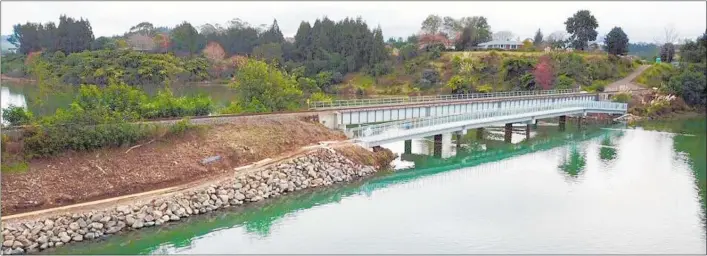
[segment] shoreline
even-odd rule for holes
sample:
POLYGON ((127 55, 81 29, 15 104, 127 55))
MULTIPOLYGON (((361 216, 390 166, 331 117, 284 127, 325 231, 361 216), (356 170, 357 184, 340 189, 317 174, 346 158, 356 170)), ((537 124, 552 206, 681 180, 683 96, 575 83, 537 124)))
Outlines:
POLYGON ((298 152, 275 159, 265 159, 253 164, 237 168, 222 176, 206 181, 201 181, 176 187, 89 203, 8 216, 4 216, 2 222, 3 254, 16 254, 35 253, 48 248, 57 247, 70 243, 96 239, 120 232, 131 232, 145 227, 158 226, 166 222, 175 221, 192 216, 222 209, 260 201, 292 192, 360 180, 388 167, 377 164, 391 161, 394 156, 390 151, 373 152, 348 142, 337 142, 304 147, 298 152), (366 162, 361 156, 368 157, 366 162))

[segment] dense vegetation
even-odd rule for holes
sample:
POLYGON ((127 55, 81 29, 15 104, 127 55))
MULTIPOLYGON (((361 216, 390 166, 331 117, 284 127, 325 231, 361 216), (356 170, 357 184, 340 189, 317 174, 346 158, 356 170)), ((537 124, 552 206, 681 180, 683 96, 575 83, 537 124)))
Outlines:
POLYGON ((47 156, 56 154, 66 150, 85 150, 109 146, 117 146, 134 143, 138 141, 165 131, 156 125, 142 124, 136 122, 144 119, 166 117, 197 116, 209 114, 213 109, 211 99, 205 96, 189 97, 174 97, 169 90, 160 91, 157 96, 149 97, 139 90, 124 84, 111 84, 103 88, 93 85, 82 85, 79 93, 69 107, 58 109, 54 115, 35 117, 29 112, 22 108, 13 106, 3 111, 3 118, 10 125, 27 125, 23 133, 23 152, 26 157, 47 156))
MULTIPOLYGON (((679 62, 677 66, 665 63, 657 63, 653 65, 638 77, 636 81, 644 85, 656 88, 663 94, 679 96, 684 103, 694 108, 701 109, 707 104, 707 32, 694 41, 690 40, 681 46, 679 62)), ((635 111, 639 113, 648 112, 661 112, 664 108, 672 107, 670 103, 662 103, 656 100, 657 104, 652 104, 645 109, 638 109, 635 111)))

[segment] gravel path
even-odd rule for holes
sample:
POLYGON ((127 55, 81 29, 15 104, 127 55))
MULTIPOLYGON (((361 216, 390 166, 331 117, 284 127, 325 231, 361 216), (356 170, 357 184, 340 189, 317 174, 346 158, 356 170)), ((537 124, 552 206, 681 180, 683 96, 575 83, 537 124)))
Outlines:
POLYGON ((626 77, 620 80, 614 82, 606 86, 604 91, 607 92, 616 91, 620 91, 622 88, 626 89, 635 90, 646 89, 632 82, 639 75, 647 69, 651 65, 642 65, 633 72, 626 77))

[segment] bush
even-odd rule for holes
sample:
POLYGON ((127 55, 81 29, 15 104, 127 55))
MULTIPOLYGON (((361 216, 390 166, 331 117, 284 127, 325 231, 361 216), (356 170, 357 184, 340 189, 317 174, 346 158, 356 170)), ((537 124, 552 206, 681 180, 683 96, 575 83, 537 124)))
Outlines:
POLYGON ((707 97, 706 86, 707 80, 703 73, 688 70, 684 70, 683 72, 676 76, 671 77, 669 81, 665 87, 661 88, 661 90, 667 93, 674 94, 681 96, 688 105, 695 106, 704 106, 707 102, 707 97))
POLYGON ((565 75, 560 75, 557 79, 555 83, 555 89, 571 89, 575 87, 575 81, 571 78, 565 75))
POLYGON ((26 110, 22 107, 11 105, 9 105, 8 108, 2 109, 2 115, 3 121, 8 122, 9 126, 25 125, 30 123, 33 117, 32 113, 26 110))
POLYGON ((630 93, 620 93, 613 95, 611 99, 614 102, 628 103, 630 102, 632 97, 630 93))

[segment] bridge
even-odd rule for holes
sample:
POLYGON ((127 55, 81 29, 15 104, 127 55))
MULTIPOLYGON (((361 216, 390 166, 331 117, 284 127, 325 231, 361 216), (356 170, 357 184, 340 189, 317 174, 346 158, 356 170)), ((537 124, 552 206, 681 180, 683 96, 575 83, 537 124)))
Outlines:
POLYGON ((544 104, 554 104, 583 101, 598 101, 601 96, 597 93, 589 93, 576 90, 544 90, 540 91, 521 91, 448 95, 426 96, 384 98, 329 101, 325 102, 310 102, 309 109, 318 111, 319 122, 331 129, 338 129, 345 130, 347 126, 403 120, 436 116, 444 116, 513 107, 526 107, 544 104))
POLYGON ((443 136, 454 134, 460 136, 466 133, 468 129, 481 129, 492 126, 504 126, 504 141, 510 142, 513 130, 513 124, 524 124, 527 135, 530 131, 530 125, 540 119, 559 118, 560 129, 564 130, 567 116, 576 116, 580 118, 590 113, 600 113, 614 115, 621 115, 627 113, 627 104, 602 101, 607 99, 601 93, 588 93, 575 90, 549 90, 545 91, 528 91, 451 95, 353 100, 346 100, 326 102, 315 102, 309 106, 319 112, 319 121, 329 127, 344 130, 347 136, 363 146, 376 148, 384 144, 404 140, 407 154, 411 145, 411 139, 434 136, 434 156, 441 156, 443 136))

